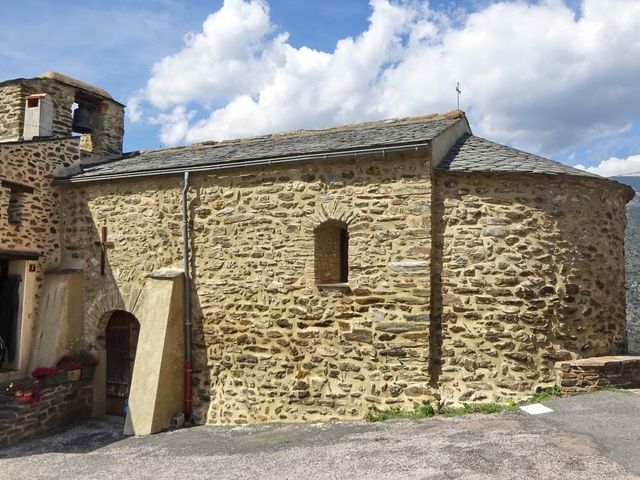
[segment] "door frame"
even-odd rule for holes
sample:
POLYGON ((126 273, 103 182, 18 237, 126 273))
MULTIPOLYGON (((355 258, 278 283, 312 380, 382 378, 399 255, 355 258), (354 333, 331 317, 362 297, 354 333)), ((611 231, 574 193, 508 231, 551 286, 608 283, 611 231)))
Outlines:
POLYGON ((105 363, 104 374, 104 397, 105 413, 109 415, 120 415, 124 416, 125 413, 123 408, 127 401, 130 393, 134 367, 136 358, 136 352, 140 329, 140 323, 136 317, 131 313, 124 310, 116 310, 110 312, 105 326, 104 335, 104 359, 105 363), (111 323, 114 319, 120 320, 128 320, 128 325, 125 327, 121 326, 116 328, 124 331, 128 329, 128 334, 126 339, 126 343, 129 348, 126 350, 128 359, 124 360, 121 358, 117 360, 112 356, 110 356, 109 331, 111 323), (127 375, 128 379, 126 398, 115 395, 109 395, 110 367, 119 361, 121 363, 129 363, 127 375), (119 398, 125 398, 121 401, 117 400, 119 398))
POLYGON ((1 365, 3 369, 9 370, 8 374, 12 375, 24 372, 29 366, 30 357, 32 348, 32 342, 35 307, 35 295, 37 286, 36 279, 37 263, 32 260, 19 256, 12 257, 6 254, 0 254, 0 259, 6 267, 6 274, 9 278, 13 277, 19 279, 17 316, 15 334, 15 359, 10 362, 5 358, 1 365))

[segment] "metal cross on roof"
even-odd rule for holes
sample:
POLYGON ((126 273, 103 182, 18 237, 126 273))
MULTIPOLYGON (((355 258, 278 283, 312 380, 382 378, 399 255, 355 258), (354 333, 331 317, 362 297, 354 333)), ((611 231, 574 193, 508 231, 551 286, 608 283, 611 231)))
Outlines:
POLYGON ((107 229, 106 225, 102 227, 101 235, 101 239, 99 242, 95 242, 95 245, 101 247, 101 275, 104 276, 105 274, 106 256, 107 252, 107 248, 114 248, 114 243, 107 240, 107 229))
POLYGON ((457 101, 457 110, 461 109, 460 108, 460 101, 461 91, 459 82, 456 83, 457 101))

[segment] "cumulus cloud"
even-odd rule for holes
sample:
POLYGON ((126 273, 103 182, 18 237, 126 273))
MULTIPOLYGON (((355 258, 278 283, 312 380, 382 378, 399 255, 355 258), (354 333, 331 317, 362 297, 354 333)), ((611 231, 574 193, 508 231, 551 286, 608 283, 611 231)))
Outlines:
POLYGON ((160 136, 167 145, 175 145, 181 142, 187 135, 189 131, 189 122, 194 116, 196 112, 187 110, 185 106, 180 105, 175 107, 168 113, 161 113, 156 116, 151 118, 151 122, 155 124, 160 125, 161 129, 160 136))
POLYGON ((633 0, 583 0, 579 16, 560 0, 549 0, 534 4, 519 2, 496 3, 462 18, 450 18, 431 9, 425 0, 370 0, 371 12, 367 29, 355 37, 340 39, 331 53, 304 47, 295 48, 271 21, 268 4, 262 0, 225 0, 223 7, 206 18, 201 32, 187 35, 183 50, 156 63, 146 86, 134 99, 136 117, 145 109, 161 127, 161 141, 169 145, 302 128, 318 127, 357 121, 447 111, 455 108, 455 83, 460 80, 463 90, 461 107, 467 110, 475 133, 541 153, 554 153, 583 142, 625 131, 638 117, 640 106, 640 2, 633 0))
POLYGON ((603 161, 595 167, 587 167, 581 164, 575 165, 575 167, 593 173, 606 177, 630 175, 640 176, 640 155, 631 155, 630 157, 624 158, 611 157, 603 161))

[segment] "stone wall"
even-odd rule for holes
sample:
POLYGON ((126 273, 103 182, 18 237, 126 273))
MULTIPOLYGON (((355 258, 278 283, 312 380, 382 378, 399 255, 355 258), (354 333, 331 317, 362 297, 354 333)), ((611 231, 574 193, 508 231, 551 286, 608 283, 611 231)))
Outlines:
POLYGON ((549 386, 555 382, 554 365, 555 361, 623 352, 626 348, 623 249, 627 192, 610 183, 596 180, 540 175, 456 174, 448 173, 438 177, 438 191, 443 200, 434 220, 443 245, 442 278, 442 366, 439 378, 444 402, 492 400, 497 401, 523 396, 540 385, 549 386))
MULTIPOLYGON (((193 280, 195 419, 212 423, 241 423, 263 421, 296 421, 362 417, 371 404, 384 409, 396 404, 410 408, 436 398, 428 384, 429 338, 430 181, 426 154, 414 154, 303 164, 283 168, 251 169, 193 176, 189 199, 193 256, 191 260, 193 280), (330 218, 349 226, 349 288, 324 289, 314 286, 314 228, 330 218)), ((182 178, 172 177, 134 181, 71 185, 64 188, 66 258, 85 262, 89 311, 86 331, 100 337, 103 333, 97 319, 113 296, 136 298, 149 272, 182 264, 180 200, 182 178), (105 223, 116 248, 109 250, 107 276, 99 276, 97 228, 105 223)))
POLYGON ((47 387, 41 400, 27 403, 19 403, 11 400, 6 403, 0 403, 0 448, 6 447, 19 441, 30 438, 67 424, 86 418, 90 416, 93 398, 93 392, 91 380, 83 380, 76 382, 69 382, 53 387, 47 387))
POLYGON ((11 189, 0 185, 0 250, 23 250, 41 253, 41 267, 46 269, 59 263, 60 239, 60 212, 58 187, 54 183, 54 172, 58 167, 67 166, 79 159, 79 139, 51 140, 23 142, 0 143, 0 181, 12 182, 32 188, 34 192, 20 194, 22 222, 18 223, 9 222, 9 203, 11 195, 11 189))
MULTIPOLYGON (((369 406, 413 408, 424 402, 501 401, 524 398, 540 386, 553 385, 555 361, 622 352, 625 348, 623 240, 626 191, 602 180, 517 174, 502 175, 438 173, 437 188, 432 190, 426 155, 404 155, 238 170, 192 176, 189 199, 193 286, 195 421, 214 423, 236 423, 361 418, 369 406), (316 228, 328 220, 346 224, 349 236, 349 286, 316 287, 316 228)), ((87 309, 85 333, 96 338, 104 334, 104 312, 137 304, 149 272, 181 266, 181 176, 63 186, 65 259, 85 267, 87 309), (109 251, 105 278, 99 272, 98 230, 105 224, 115 247, 109 251)))
POLYGON ((566 362, 559 362, 556 366, 557 383, 563 393, 572 393, 596 391, 608 386, 623 388, 640 388, 640 356, 605 356, 603 357, 590 358, 566 362))
POLYGON ((24 107, 25 95, 23 91, 22 84, 18 82, 5 82, 0 85, 0 142, 9 141, 17 141, 22 134, 22 130, 24 121, 24 107))
POLYGON ((0 143, 0 252, 10 258, 30 258, 29 269, 22 272, 21 301, 22 317, 19 321, 19 353, 13 367, 20 370, 0 372, 0 378, 13 378, 27 373, 32 352, 33 331, 39 326, 43 307, 45 272, 59 265, 61 237, 60 232, 60 191, 54 181, 54 172, 58 167, 67 166, 79 159, 79 139, 59 139, 54 140, 0 143), (19 211, 19 221, 10 217, 15 211, 19 211), (15 185, 29 187, 25 192, 15 185), (17 206, 12 204, 16 199, 21 204, 17 206))

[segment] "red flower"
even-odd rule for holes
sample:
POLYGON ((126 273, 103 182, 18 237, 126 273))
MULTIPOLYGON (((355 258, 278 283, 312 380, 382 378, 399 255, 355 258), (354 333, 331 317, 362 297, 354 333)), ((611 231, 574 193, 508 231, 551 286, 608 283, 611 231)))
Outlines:
POLYGON ((37 379, 52 376, 54 376, 58 374, 58 370, 56 368, 52 367, 38 367, 32 371, 32 376, 37 379))

